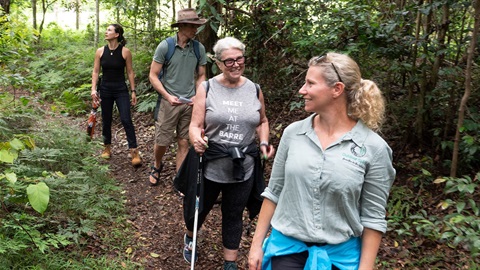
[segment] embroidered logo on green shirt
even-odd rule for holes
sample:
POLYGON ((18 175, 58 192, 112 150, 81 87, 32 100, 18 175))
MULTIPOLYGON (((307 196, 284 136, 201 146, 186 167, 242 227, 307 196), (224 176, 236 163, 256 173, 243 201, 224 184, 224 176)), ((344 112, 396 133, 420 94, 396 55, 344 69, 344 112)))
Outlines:
POLYGON ((365 146, 361 145, 363 146, 353 145, 351 149, 351 152, 357 157, 361 157, 365 156, 367 151, 365 146))

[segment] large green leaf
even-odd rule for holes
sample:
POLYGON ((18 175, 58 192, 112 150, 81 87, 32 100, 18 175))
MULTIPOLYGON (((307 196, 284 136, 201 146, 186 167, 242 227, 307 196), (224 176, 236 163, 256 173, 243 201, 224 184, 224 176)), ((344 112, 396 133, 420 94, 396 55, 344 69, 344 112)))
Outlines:
POLYGON ((9 151, 8 149, 1 149, 0 152, 0 162, 9 163, 13 163, 14 160, 18 157, 18 153, 13 151, 9 151))
POLYGON ((25 149, 25 145, 20 140, 16 138, 15 138, 9 142, 11 147, 12 148, 18 151, 25 149))
POLYGON ((15 173, 5 173, 5 176, 7 180, 13 184, 17 181, 17 177, 15 173))
POLYGON ((42 214, 44 213, 47 208, 49 200, 49 188, 44 182, 40 182, 40 183, 33 185, 29 185, 27 188, 27 193, 29 201, 33 208, 38 212, 42 214))

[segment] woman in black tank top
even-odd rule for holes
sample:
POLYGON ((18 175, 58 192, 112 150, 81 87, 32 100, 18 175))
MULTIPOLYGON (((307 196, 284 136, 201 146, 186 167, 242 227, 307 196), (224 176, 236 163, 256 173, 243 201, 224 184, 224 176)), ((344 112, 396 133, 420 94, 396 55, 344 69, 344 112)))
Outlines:
POLYGON ((137 101, 134 78, 134 72, 132 66, 132 55, 129 49, 125 47, 126 41, 123 35, 123 28, 117 24, 112 24, 107 27, 105 34, 105 40, 109 43, 102 47, 98 48, 95 55, 94 66, 92 74, 92 86, 91 95, 94 103, 100 104, 102 113, 102 134, 105 147, 101 155, 102 158, 110 159, 111 153, 111 130, 113 107, 115 102, 120 114, 121 122, 125 130, 129 149, 131 154, 131 161, 133 166, 139 166, 142 162, 138 152, 135 131, 131 116, 130 105, 136 105, 137 101), (128 79, 131 89, 131 103, 125 78, 125 69, 127 74, 128 79), (102 77, 98 76, 102 70, 102 77))

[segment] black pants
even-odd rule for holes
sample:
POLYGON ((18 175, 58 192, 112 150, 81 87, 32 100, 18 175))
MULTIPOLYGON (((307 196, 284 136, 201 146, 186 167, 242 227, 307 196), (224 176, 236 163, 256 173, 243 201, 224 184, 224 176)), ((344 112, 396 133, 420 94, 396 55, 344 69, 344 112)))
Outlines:
MULTIPOLYGON (((241 238, 243 230, 243 212, 247 204, 253 185, 253 174, 250 179, 246 181, 235 183, 219 183, 204 179, 204 190, 203 209, 198 216, 198 228, 200 228, 214 205, 216 200, 222 191, 222 201, 221 205, 222 219, 222 243, 225 248, 234 250, 239 248, 241 238)), ((188 230, 193 231, 194 223, 193 219, 186 224, 188 230)))
POLYGON ((115 102, 120 113, 120 119, 125 131, 129 148, 137 148, 137 144, 134 126, 132 121, 130 109, 130 99, 127 87, 124 82, 102 82, 99 89, 101 100, 102 124, 102 132, 104 144, 111 144, 112 133, 111 129, 113 114, 113 108, 115 102))
MULTIPOLYGON (((288 255, 272 257, 272 270, 303 270, 305 266, 308 256, 308 251, 303 251, 305 252, 288 255)), ((336 266, 332 265, 332 270, 340 270, 336 266)))

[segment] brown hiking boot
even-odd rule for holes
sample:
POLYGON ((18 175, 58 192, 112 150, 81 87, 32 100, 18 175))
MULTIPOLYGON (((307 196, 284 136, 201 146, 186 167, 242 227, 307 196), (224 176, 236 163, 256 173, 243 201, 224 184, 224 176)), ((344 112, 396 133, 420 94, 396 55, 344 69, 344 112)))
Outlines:
POLYGON ((137 166, 141 165, 142 161, 137 148, 132 148, 130 149, 132 161, 131 162, 133 166, 137 166))
POLYGON ((101 155, 102 158, 106 159, 110 159, 111 155, 111 145, 109 144, 107 145, 105 145, 105 147, 101 155))

